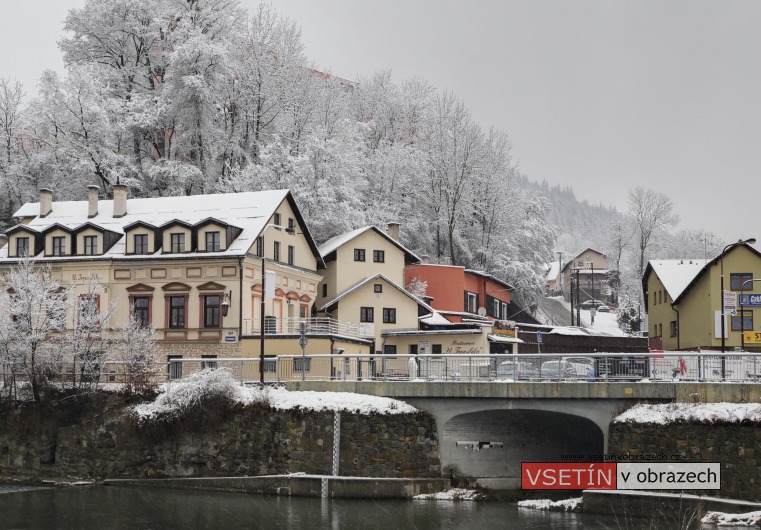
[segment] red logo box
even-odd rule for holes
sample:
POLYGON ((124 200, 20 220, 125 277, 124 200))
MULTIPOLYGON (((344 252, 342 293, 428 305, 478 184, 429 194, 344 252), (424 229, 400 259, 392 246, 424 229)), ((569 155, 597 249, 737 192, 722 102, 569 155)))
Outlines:
POLYGON ((616 489, 616 482, 617 470, 616 463, 578 463, 556 462, 533 462, 529 463, 522 463, 521 476, 522 489, 545 490, 567 490, 598 489, 603 490, 616 489))

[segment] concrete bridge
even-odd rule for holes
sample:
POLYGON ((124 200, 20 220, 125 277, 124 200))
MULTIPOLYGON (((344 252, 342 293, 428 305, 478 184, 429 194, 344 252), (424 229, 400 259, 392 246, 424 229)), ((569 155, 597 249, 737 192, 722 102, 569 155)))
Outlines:
POLYGON ((476 478, 481 485, 496 489, 520 488, 520 463, 531 461, 557 461, 575 454, 574 460, 594 459, 594 455, 607 454, 609 426, 613 419, 625 409, 639 402, 715 402, 758 403, 761 398, 761 383, 698 382, 614 382, 610 383, 564 382, 521 382, 499 383, 477 382, 357 381, 298 381, 285 383, 290 390, 350 392, 395 398, 409 403, 432 414, 436 418, 442 468, 446 475, 476 478))

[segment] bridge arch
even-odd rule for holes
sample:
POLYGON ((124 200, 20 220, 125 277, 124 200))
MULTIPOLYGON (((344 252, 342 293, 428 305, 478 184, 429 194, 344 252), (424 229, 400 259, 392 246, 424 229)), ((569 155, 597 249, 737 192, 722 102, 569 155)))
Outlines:
POLYGON ((477 478, 480 484, 507 487, 520 487, 521 462, 540 461, 560 461, 564 455, 576 455, 582 459, 604 454, 605 434, 598 424, 585 417, 557 411, 515 408, 511 409, 491 409, 469 412, 451 417, 440 428, 440 454, 443 472, 448 476, 477 478))

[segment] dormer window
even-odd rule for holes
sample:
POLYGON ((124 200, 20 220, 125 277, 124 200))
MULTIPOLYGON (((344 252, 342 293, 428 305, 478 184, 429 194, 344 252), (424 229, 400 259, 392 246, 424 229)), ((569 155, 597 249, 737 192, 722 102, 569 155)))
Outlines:
POLYGON ((65 237, 61 236, 53 236, 52 239, 52 256, 65 256, 65 237))
POLYGON ((148 253, 148 234, 134 234, 134 253, 143 255, 148 253))
POLYGON ((170 236, 171 253, 181 253, 185 251, 185 233, 171 233, 170 236))
POLYGON ((29 255, 29 237, 17 237, 16 240, 16 256, 20 257, 24 257, 29 255))
POLYGON ((206 252, 216 252, 220 251, 220 232, 215 231, 213 232, 206 232, 206 252))
POLYGON ((97 255, 97 236, 91 235, 87 235, 83 237, 84 247, 84 255, 97 255))

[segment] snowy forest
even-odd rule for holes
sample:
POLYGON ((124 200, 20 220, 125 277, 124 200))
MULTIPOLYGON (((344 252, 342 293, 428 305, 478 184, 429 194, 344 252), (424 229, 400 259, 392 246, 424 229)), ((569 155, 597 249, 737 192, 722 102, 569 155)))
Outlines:
POLYGON ((401 223, 403 244, 434 262, 462 265, 491 273, 515 286, 514 300, 528 306, 542 296, 546 269, 558 249, 570 255, 591 245, 621 258, 632 219, 614 210, 577 201, 570 189, 536 184, 520 173, 509 137, 504 131, 482 128, 456 94, 438 89, 422 79, 393 80, 389 72, 379 72, 367 79, 345 80, 319 70, 307 59, 298 24, 264 3, 252 14, 232 0, 88 0, 82 8, 69 11, 59 43, 67 74, 42 71, 35 97, 27 98, 24 87, 10 79, 0 79, 0 228, 10 225, 12 213, 25 202, 38 200, 38 188, 55 189, 55 200, 84 200, 86 185, 99 185, 103 197, 110 197, 112 184, 127 184, 133 197, 249 191, 288 188, 293 192, 317 242, 367 224, 401 223))

